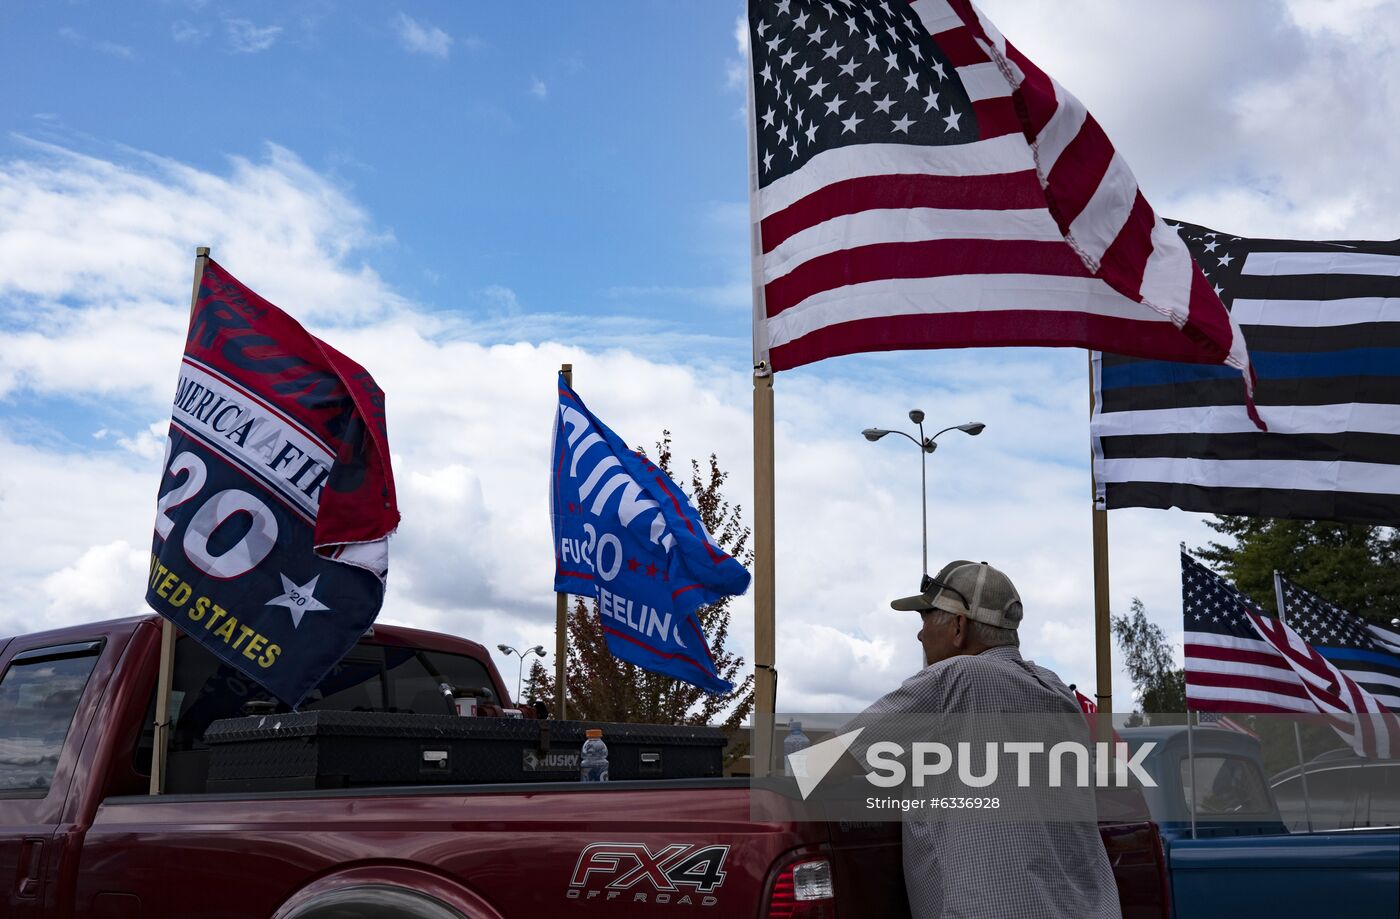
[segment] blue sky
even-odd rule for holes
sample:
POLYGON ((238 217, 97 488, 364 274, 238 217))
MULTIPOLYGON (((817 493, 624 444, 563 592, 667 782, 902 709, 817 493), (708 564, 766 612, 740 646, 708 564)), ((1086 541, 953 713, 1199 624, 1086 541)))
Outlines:
MULTIPOLYGON (((580 394, 626 439, 645 444, 670 427, 680 457, 719 453, 738 503, 751 507, 747 168, 738 2, 336 4, 155 0, 143 3, 27 2, 0 6, 0 628, 0 634, 141 610, 142 568, 196 245, 209 244, 224 267, 370 369, 385 390, 404 524, 394 542, 386 619, 522 646, 553 643, 545 482, 553 372, 571 360, 580 394)), ((793 710, 860 707, 918 666, 913 623, 888 612, 887 599, 913 591, 918 572, 918 470, 913 452, 861 440, 860 428, 897 425, 916 405, 941 425, 981 419, 985 435, 949 442, 930 461, 930 560, 983 557, 1009 571, 1026 598, 1025 651, 1080 684, 1092 678, 1086 363, 1083 353, 1028 349, 842 357, 778 378, 778 704, 793 710)), ((1012 41, 1087 103, 1159 212, 1244 235, 1394 239, 1400 210, 1400 16, 1380 0, 1205 2, 989 0, 983 8, 1012 41)), ((1110 524, 1114 608, 1142 596, 1155 619, 1180 640, 1176 545, 1210 538, 1199 517, 1175 512, 1114 511, 1110 524)), ((735 644, 748 648, 751 605, 736 608, 735 644)))
MULTIPOLYGON (((0 114, 9 132, 115 154, 117 146, 151 152, 203 169, 221 169, 228 154, 254 156, 272 139, 349 191, 396 241, 377 254, 374 265, 395 288, 442 309, 493 305, 480 291, 494 283, 513 290, 522 309, 567 302, 570 310, 651 317, 656 306, 636 290, 658 287, 704 290, 721 286, 745 255, 741 209, 746 180, 742 87, 727 84, 726 60, 738 58, 733 29, 741 4, 710 2, 557 3, 538 8, 539 23, 508 3, 425 3, 403 10, 380 4, 272 3, 19 4, 6 6, 1 72, 8 87, 0 114)), ((709 310, 700 325, 743 336, 744 303, 729 296, 721 324, 709 310)))

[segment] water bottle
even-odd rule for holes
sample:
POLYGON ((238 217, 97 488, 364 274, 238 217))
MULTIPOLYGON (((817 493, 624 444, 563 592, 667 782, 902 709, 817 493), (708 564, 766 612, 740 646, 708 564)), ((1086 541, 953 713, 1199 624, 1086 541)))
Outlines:
POLYGON ((580 762, 580 781, 585 782, 608 782, 608 750, 602 739, 602 729, 586 729, 586 739, 582 747, 580 762))
POLYGON ((791 721, 788 734, 784 741, 784 775, 789 776, 806 776, 806 756, 800 752, 810 746, 812 740, 803 733, 801 721, 791 721))

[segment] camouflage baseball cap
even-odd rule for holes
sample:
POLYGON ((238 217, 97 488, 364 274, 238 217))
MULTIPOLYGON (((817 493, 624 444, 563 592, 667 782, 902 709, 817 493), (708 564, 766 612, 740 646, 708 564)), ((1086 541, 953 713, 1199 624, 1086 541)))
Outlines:
POLYGON ((953 614, 960 614, 979 622, 1000 628, 1017 629, 1023 617, 1023 606, 1016 588, 1004 573, 984 562, 977 563, 966 560, 957 560, 944 566, 935 577, 925 577, 921 594, 892 601, 890 605, 894 610, 925 611, 935 609, 953 614))

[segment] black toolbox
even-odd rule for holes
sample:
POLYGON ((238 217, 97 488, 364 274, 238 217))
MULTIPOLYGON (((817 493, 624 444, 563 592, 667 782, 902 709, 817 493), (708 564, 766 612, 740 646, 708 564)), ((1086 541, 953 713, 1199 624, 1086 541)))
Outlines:
POLYGON ((396 785, 504 783, 579 780, 579 752, 588 728, 601 728, 608 751, 610 780, 721 777, 725 732, 713 727, 581 722, 399 713, 318 710, 314 711, 224 719, 213 722, 203 737, 210 750, 207 790, 211 792, 270 791, 396 785))

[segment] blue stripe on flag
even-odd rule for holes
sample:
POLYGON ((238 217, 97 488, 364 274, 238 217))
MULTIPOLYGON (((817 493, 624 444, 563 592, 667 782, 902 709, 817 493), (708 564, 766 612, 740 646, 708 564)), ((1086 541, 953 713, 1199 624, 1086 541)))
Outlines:
POLYGON ((1378 652, 1361 649, 1347 648, 1338 648, 1315 646, 1317 651, 1329 660, 1340 661, 1364 661, 1400 670, 1400 656, 1383 652, 1378 652))
MULTIPOLYGON (((1300 352, 1251 352, 1251 360, 1259 380, 1367 376, 1400 376, 1400 348, 1360 348, 1316 353, 1300 352)), ((1111 389, 1196 382, 1237 377, 1239 372, 1230 367, 1159 361, 1139 361, 1102 367, 1102 388, 1111 389)))

